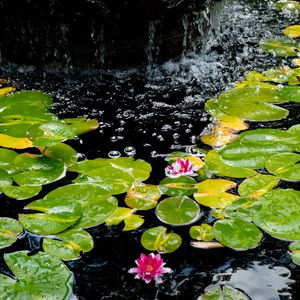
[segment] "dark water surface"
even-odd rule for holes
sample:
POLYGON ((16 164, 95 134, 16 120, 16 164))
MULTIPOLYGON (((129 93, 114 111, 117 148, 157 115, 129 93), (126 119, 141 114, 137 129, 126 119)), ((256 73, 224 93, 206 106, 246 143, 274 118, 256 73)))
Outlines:
MULTIPOLYGON (((26 66, 5 65, 1 69, 3 78, 8 78, 22 89, 40 89, 50 94, 55 101, 54 110, 60 117, 82 116, 98 119, 101 123, 100 129, 86 135, 71 143, 74 148, 89 158, 106 157, 112 151, 119 151, 123 156, 125 147, 134 147, 137 158, 143 158, 152 163, 154 170, 149 182, 157 184, 164 175, 164 166, 163 155, 177 149, 185 151, 193 151, 192 147, 199 144, 198 136, 209 122, 209 118, 203 110, 205 100, 215 96, 242 78, 245 70, 256 70, 261 71, 267 67, 279 66, 281 61, 264 54, 258 49, 258 42, 263 38, 273 37, 281 34, 281 29, 295 21, 271 9, 267 1, 228 0, 216 2, 204 17, 211 30, 204 32, 199 29, 199 39, 204 42, 204 48, 196 53, 185 53, 185 45, 189 37, 187 29, 183 41, 183 54, 180 59, 154 66, 150 60, 148 67, 126 70, 87 70, 76 73, 57 73, 26 66)), ((122 233, 122 227, 108 228, 104 225, 88 230, 95 240, 95 248, 79 260, 66 263, 75 274, 75 293, 78 299, 142 299, 147 300, 162 299, 196 299, 208 285, 219 282, 226 282, 248 294, 254 300, 300 299, 300 268, 293 264, 287 253, 288 243, 267 237, 259 247, 251 251, 239 252, 226 249, 206 251, 189 247, 188 228, 174 228, 183 238, 184 242, 180 249, 172 254, 164 255, 168 266, 175 270, 159 285, 151 284, 147 285, 134 279, 126 270, 134 266, 134 260, 144 251, 139 242, 140 237, 145 228, 156 226, 159 222, 152 216, 153 212, 147 212, 145 216, 146 221, 143 228, 130 233, 122 233)), ((24 249, 36 250, 40 248, 40 241, 35 237, 28 235, 5 251, 24 249)), ((17 216, 25 203, 3 199, 2 204, 2 216, 17 216)), ((298 122, 300 110, 293 109, 289 117, 283 122, 270 122, 264 126, 288 127, 298 122)), ((50 186, 48 190, 70 181, 66 178, 50 186)), ((188 28, 187 20, 183 18, 183 28, 188 28)), ((0 262, 1 270, 5 270, 3 261, 0 262)))

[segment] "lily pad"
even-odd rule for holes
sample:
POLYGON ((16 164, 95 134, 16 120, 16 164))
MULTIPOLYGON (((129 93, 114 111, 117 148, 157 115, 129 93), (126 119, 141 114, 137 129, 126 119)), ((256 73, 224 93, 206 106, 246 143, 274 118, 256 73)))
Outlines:
POLYGON ((265 51, 263 52, 269 53, 275 56, 284 57, 296 57, 300 49, 300 46, 298 42, 290 39, 279 38, 277 39, 271 39, 264 41, 260 42, 260 47, 265 51))
POLYGON ((10 218, 4 217, 0 217, 0 248, 8 247, 12 244, 17 241, 19 235, 21 235, 23 231, 23 226, 17 220, 10 218))
POLYGON ((208 153, 205 157, 205 162, 208 169, 212 172, 218 176, 224 176, 234 178, 244 178, 252 176, 256 174, 256 171, 252 169, 248 168, 242 168, 236 167, 229 165, 224 162, 223 161, 220 156, 216 150, 212 150, 208 152, 208 153))
POLYGON ((14 162, 15 159, 18 155, 18 153, 12 150, 0 148, 0 169, 2 169, 6 171, 10 174, 14 174, 14 173, 18 172, 17 168, 15 167, 14 162))
POLYGON ((100 224, 104 222, 107 218, 113 214, 117 207, 118 203, 117 198, 110 196, 110 193, 101 186, 93 184, 72 184, 70 185, 64 186, 52 191, 45 196, 44 200, 55 203, 60 201, 64 201, 68 203, 78 204, 80 207, 81 215, 79 219, 72 227, 72 229, 87 228, 95 226, 100 224))
POLYGON ((279 96, 283 99, 287 100, 285 101, 290 101, 298 103, 300 102, 300 87, 296 86, 284 86, 279 92, 279 96))
POLYGON ((3 193, 7 196, 11 198, 13 198, 17 200, 22 200, 31 198, 39 194, 42 189, 42 186, 18 186, 12 185, 3 188, 3 193))
POLYGON ((11 253, 4 254, 4 259, 6 263, 15 276, 15 279, 0 273, 0 299, 3 300, 10 299, 19 300, 30 299, 35 300, 39 299, 66 300, 71 298, 72 294, 73 276, 64 263, 63 263, 58 259, 46 253, 40 252, 34 255, 28 255, 29 251, 20 251, 11 253))
POLYGON ((239 196, 226 192, 226 190, 236 187, 236 183, 235 182, 223 179, 208 179, 203 181, 198 184, 198 191, 194 195, 195 200, 202 205, 207 206, 213 208, 224 208, 232 203, 235 199, 239 198, 239 196))
POLYGON ((56 234, 55 239, 49 238, 43 238, 43 250, 47 253, 53 256, 63 260, 72 260, 76 259, 80 256, 81 252, 84 253, 88 252, 92 250, 94 246, 93 238, 89 233, 84 230, 80 229, 72 229, 63 232, 59 234, 56 234))
POLYGON ((300 179, 300 154, 292 153, 279 153, 281 154, 276 154, 267 159, 265 163, 266 169, 271 173, 284 180, 291 181, 299 181, 300 179))
POLYGON ((202 224, 199 226, 192 226, 189 231, 190 235, 193 239, 200 240, 207 242, 211 241, 214 239, 214 235, 213 228, 211 225, 207 224, 202 224))
POLYGON ((48 199, 44 198, 44 199, 37 200, 32 202, 24 208, 27 209, 43 212, 42 213, 20 214, 19 219, 25 229, 31 232, 42 235, 46 235, 55 234, 63 231, 75 223, 81 216, 81 208, 80 204, 74 201, 72 202, 68 200, 64 199, 48 199))
POLYGON ((291 38, 296 38, 300 37, 300 25, 291 25, 293 26, 289 26, 282 32, 286 35, 291 38))
POLYGON ((141 243, 144 248, 150 251, 157 251, 161 253, 169 253, 173 252, 179 248, 182 242, 181 238, 178 234, 174 233, 167 233, 167 228, 166 228, 162 226, 158 226, 158 227, 151 228, 147 230, 142 234, 141 239, 141 243))
POLYGON ((125 202, 127 206, 140 210, 148 210, 154 208, 157 204, 158 201, 161 196, 161 192, 159 188, 157 186, 148 184, 141 184, 143 185, 138 185, 134 187, 134 189, 129 190, 125 198, 125 202))
POLYGON ((197 190, 197 186, 196 188, 197 181, 194 179, 190 177, 186 176, 179 176, 181 177, 174 178, 170 178, 168 177, 162 180, 159 184, 159 188, 163 194, 170 196, 189 196, 196 192, 197 190))
POLYGON ((55 181, 59 179, 65 175, 65 164, 61 160, 51 159, 44 156, 26 153, 24 153, 17 156, 14 161, 15 165, 22 173, 13 175, 13 178, 16 183, 20 185, 41 185, 48 184, 55 181))
POLYGON ((97 120, 93 119, 94 120, 83 118, 68 118, 61 120, 65 123, 71 128, 76 135, 81 135, 90 131, 95 130, 99 127, 99 123, 97 120))
POLYGON ((290 255, 292 259, 295 264, 300 265, 300 241, 296 241, 292 243, 291 243, 289 247, 290 252, 291 251, 290 255))
POLYGON ((12 183, 11 176, 4 170, 0 169, 0 190, 1 190, 5 187, 10 186, 12 183))
POLYGON ((136 229, 141 226, 144 223, 144 219, 140 216, 134 215, 135 209, 133 209, 122 207, 118 207, 110 217, 106 219, 106 223, 108 226, 119 225, 123 220, 125 224, 123 231, 128 231, 136 229))
POLYGON ((279 183, 280 179, 274 176, 270 175, 260 174, 258 174, 254 176, 246 179, 239 185, 238 189, 238 193, 243 197, 259 198, 267 192, 272 189, 279 183))
POLYGON ((263 197, 259 199, 260 209, 255 212, 253 219, 254 223, 266 232, 274 237, 286 240, 300 240, 300 192, 292 189, 277 189, 267 192, 263 197))
POLYGON ((156 210, 156 215, 159 220, 167 224, 174 225, 187 225, 192 223, 196 221, 200 216, 200 209, 197 203, 193 200, 186 196, 179 196, 167 198, 163 200, 157 205, 156 210))
POLYGON ((215 237, 217 241, 230 248, 238 250, 245 250, 255 248, 259 244, 262 239, 263 235, 261 231, 252 223, 243 220, 239 218, 235 218, 231 219, 219 220, 213 225, 215 237))
POLYGON ((216 284, 218 285, 212 285, 205 289, 205 293, 198 298, 197 300, 249 300, 251 299, 247 296, 241 291, 230 286, 222 285, 216 284))

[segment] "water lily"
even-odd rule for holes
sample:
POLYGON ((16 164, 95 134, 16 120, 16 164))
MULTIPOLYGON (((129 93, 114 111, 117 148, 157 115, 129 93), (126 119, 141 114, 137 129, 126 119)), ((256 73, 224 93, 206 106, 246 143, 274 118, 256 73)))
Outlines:
POLYGON ((147 284, 151 282, 153 280, 159 283, 161 282, 161 276, 166 273, 170 273, 173 271, 169 268, 164 267, 165 263, 164 264, 163 260, 159 254, 150 253, 149 255, 146 255, 142 253, 140 256, 141 257, 134 262, 138 265, 136 266, 138 267, 129 269, 129 273, 134 274, 136 279, 143 279, 147 284))
POLYGON ((174 178, 182 176, 197 176, 197 174, 193 172, 196 171, 198 171, 199 168, 197 166, 193 166, 189 159, 182 158, 178 158, 172 165, 166 167, 165 170, 166 177, 167 176, 171 178, 174 178))

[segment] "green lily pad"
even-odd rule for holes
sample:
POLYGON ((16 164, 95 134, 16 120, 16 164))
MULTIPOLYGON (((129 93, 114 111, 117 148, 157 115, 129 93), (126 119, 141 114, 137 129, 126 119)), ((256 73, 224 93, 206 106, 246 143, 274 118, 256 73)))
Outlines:
POLYGON ((218 284, 216 285, 212 285, 206 288, 204 294, 203 294, 196 300, 249 300, 251 299, 247 296, 241 291, 230 286, 222 285, 218 284))
POLYGON ((290 101, 299 103, 300 101, 300 87, 296 86, 284 86, 279 92, 279 96, 283 99, 287 101, 290 101))
POLYGON ((141 243, 144 248, 150 251, 157 251, 161 253, 169 253, 173 252, 179 248, 182 242, 181 238, 178 234, 174 233, 167 233, 167 228, 166 228, 162 226, 158 226, 158 227, 151 228, 147 230, 142 234, 141 239, 141 243))
POLYGON ((212 150, 208 152, 208 153, 205 157, 205 162, 208 169, 212 172, 218 176, 224 176, 234 178, 244 178, 252 176, 256 174, 256 171, 252 169, 248 168, 242 168, 236 167, 229 165, 224 162, 223 161, 220 156, 216 150, 212 150))
POLYGON ((140 210, 148 210, 154 208, 157 204, 158 201, 161 196, 161 192, 159 188, 157 186, 148 184, 141 184, 143 185, 138 185, 134 187, 134 189, 129 190, 125 198, 125 202, 127 206, 140 210))
POLYGON ((15 158, 18 156, 18 153, 12 150, 0 148, 0 169, 2 169, 11 174, 17 173, 18 171, 14 163, 15 158))
POLYGON ((2 189, 4 194, 9 197, 18 200, 22 200, 31 198, 39 194, 42 189, 42 186, 16 186, 13 185, 5 187, 2 189))
POLYGON ((31 232, 42 235, 46 235, 55 234, 63 231, 75 223, 81 216, 81 209, 80 204, 74 201, 72 202, 68 200, 56 198, 57 199, 48 199, 44 198, 44 199, 37 200, 32 202, 24 208, 27 209, 43 212, 41 213, 19 214, 19 219, 25 229, 31 232))
POLYGON ((239 185, 238 189, 238 193, 243 197, 259 198, 267 192, 272 189, 279 183, 280 179, 274 176, 270 175, 260 174, 258 174, 254 176, 246 179, 239 185))
POLYGON ((236 140, 228 144, 222 148, 219 152, 220 158, 227 164, 237 167, 259 169, 264 168, 266 159, 270 157, 271 155, 283 152, 291 151, 291 149, 296 147, 287 144, 281 143, 273 143, 271 147, 268 145, 263 143, 259 144, 242 144, 240 140, 236 140))
POLYGON ((99 123, 98 121, 93 119, 93 120, 82 118, 69 118, 61 120, 65 123, 71 128, 76 135, 81 135, 85 133, 89 132, 98 128, 99 127, 99 123))
POLYGON ((275 56, 284 57, 296 57, 300 49, 300 46, 298 42, 290 39, 284 38, 280 38, 276 39, 271 39, 263 41, 260 42, 260 46, 263 50, 264 52, 269 53, 275 56))
POLYGON ((23 231, 23 226, 17 220, 10 218, 4 217, 0 217, 0 248, 8 247, 12 244, 17 241, 19 235, 21 235, 23 231))
POLYGON ((72 184, 70 185, 64 186, 52 191, 45 196, 44 200, 51 202, 51 201, 55 202, 64 201, 67 203, 75 203, 79 205, 81 212, 81 216, 77 222, 73 224, 72 229, 87 228, 91 227, 96 226, 104 222, 116 209, 118 205, 118 200, 114 197, 110 196, 109 192, 102 187, 94 184, 72 184))
POLYGON ((1 190, 5 187, 10 186, 12 183, 11 177, 7 172, 7 171, 0 169, 0 190, 1 190))
POLYGON ((63 260, 72 260, 76 259, 80 256, 81 252, 84 253, 88 252, 92 250, 94 246, 93 238, 89 233, 84 230, 80 229, 71 229, 55 235, 55 239, 49 238, 43 238, 43 250, 47 253, 53 256, 63 260))
POLYGON ((267 159, 265 163, 266 169, 271 173, 284 180, 291 181, 299 181, 300 179, 300 163, 299 165, 300 158, 300 154, 292 153, 279 153, 281 154, 276 154, 267 159))
POLYGON ((122 207, 118 207, 110 217, 106 219, 106 223, 108 226, 119 225, 123 220, 125 224, 125 226, 122 231, 128 231, 136 229, 141 226, 144 222, 144 219, 140 216, 134 215, 135 209, 133 209, 122 207))
POLYGON ((253 219, 254 223, 266 232, 274 237, 286 240, 300 240, 300 192, 295 190, 289 189, 278 189, 267 192, 263 197, 259 199, 260 209, 255 212, 253 219))
POLYGON ((192 226, 189 231, 190 236, 194 239, 199 240, 201 240, 207 242, 211 241, 214 239, 214 235, 213 228, 211 225, 207 224, 202 224, 199 226, 192 226))
POLYGON ((237 217, 232 219, 219 220, 215 223, 213 227, 216 240, 228 247, 233 249, 240 250, 245 250, 255 248, 259 244, 262 239, 263 235, 261 231, 252 223, 246 221, 237 217))
POLYGON ((174 225, 187 225, 192 223, 196 221, 200 216, 200 209, 197 203, 193 200, 186 196, 179 196, 167 198, 163 200, 157 205, 155 213, 159 220, 167 224, 174 225))
POLYGON ((276 8, 284 11, 289 13, 296 12, 300 12, 300 3, 298 1, 288 0, 280 0, 278 1, 273 3, 273 4, 276 8))
POLYGON ((74 131, 71 127, 64 123, 60 121, 55 121, 57 122, 51 122, 39 124, 37 127, 33 127, 29 133, 29 135, 33 141, 34 146, 38 147, 45 146, 51 146, 68 139, 74 139, 76 135, 74 131))
POLYGON ((61 160, 51 159, 44 156, 26 153, 24 153, 17 156, 14 161, 15 165, 18 169, 22 171, 21 173, 13 175, 13 178, 16 183, 20 185, 41 185, 48 184, 55 181, 59 179, 65 175, 65 164, 61 160))
POLYGON ((63 300, 71 299, 72 294, 73 276, 64 263, 63 263, 58 259, 46 253, 40 252, 34 255, 28 255, 29 251, 19 251, 11 253, 4 254, 4 259, 6 263, 15 276, 15 279, 4 274, 0 274, 0 299, 3 300, 11 299, 18 300, 36 300, 40 299, 63 300))
POLYGON ((179 176, 181 177, 174 178, 170 178, 168 177, 162 180, 159 184, 159 188, 163 194, 165 194, 169 196, 189 196, 196 192, 197 190, 197 186, 196 188, 197 181, 194 179, 190 177, 186 176, 179 176))
POLYGON ((194 195, 195 200, 202 205, 207 206, 213 208, 224 208, 232 203, 235 199, 239 198, 238 196, 230 193, 226 192, 226 190, 236 187, 236 183, 235 182, 223 179, 208 179, 201 182, 197 185, 198 191, 194 195))
POLYGON ((78 155, 77 151, 70 146, 66 144, 62 143, 58 143, 52 146, 48 146, 45 148, 40 148, 42 154, 49 158, 53 159, 57 159, 62 161, 68 166, 69 166, 77 162, 78 158, 79 155, 78 155))
POLYGON ((292 259, 295 264, 300 265, 300 241, 296 241, 292 243, 291 243, 289 247, 290 252, 291 251, 290 255, 292 259))

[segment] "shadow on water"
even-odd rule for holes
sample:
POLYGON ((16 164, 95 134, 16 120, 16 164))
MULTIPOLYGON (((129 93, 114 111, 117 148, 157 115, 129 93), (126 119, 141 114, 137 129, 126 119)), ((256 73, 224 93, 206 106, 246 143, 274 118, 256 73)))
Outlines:
MULTIPOLYGON (((242 78, 245 70, 262 70, 267 67, 278 66, 279 60, 267 56, 260 51, 257 44, 259 40, 280 34, 281 28, 291 23, 291 20, 270 9, 268 1, 227 0, 223 1, 211 2, 207 9, 198 13, 183 14, 181 22, 182 30, 182 58, 157 64, 156 56, 160 49, 156 37, 159 31, 158 23, 154 21, 149 23, 149 39, 144 50, 148 61, 147 67, 118 70, 105 70, 87 69, 75 72, 61 73, 29 66, 20 66, 12 64, 2 64, 2 77, 8 78, 22 89, 40 89, 50 94, 55 102, 53 109, 60 117, 82 116, 98 119, 101 123, 100 129, 72 142, 74 147, 89 158, 106 157, 110 151, 120 151, 124 156, 124 149, 129 146, 134 147, 138 158, 143 158, 151 162, 154 167, 151 183, 157 183, 163 176, 164 162, 161 155, 177 149, 184 150, 199 143, 198 136, 208 123, 209 118, 203 110, 205 100, 215 96, 242 78), (195 22, 199 25, 197 34, 189 29, 195 22), (197 40, 201 41, 201 51, 198 44, 197 40)), ((208 285, 218 282, 225 282, 244 291, 254 300, 300 299, 300 270, 291 261, 286 251, 288 243, 267 237, 257 249, 241 252, 225 249, 208 252, 190 247, 186 228, 175 228, 183 237, 184 245, 175 253, 164 256, 168 265, 175 270, 160 286, 146 285, 142 282, 134 280, 127 270, 134 265, 134 261, 143 250, 139 243, 140 235, 144 229, 159 224, 150 213, 146 213, 145 228, 129 233, 122 233, 120 227, 107 228, 103 225, 89 230, 95 241, 95 248, 79 260, 67 263, 75 275, 75 293, 79 300, 100 299, 142 299, 147 300, 162 299, 196 299, 208 285)), ((36 237, 26 234, 24 238, 11 247, 9 251, 21 249, 39 250, 40 242, 36 237)), ((4 198, 2 208, 2 215, 15 215, 24 207, 4 198)), ((286 127, 298 121, 299 111, 293 110, 290 117, 283 123, 275 123, 279 127, 286 127)), ((6 269, 2 260, 1 270, 6 269)))

